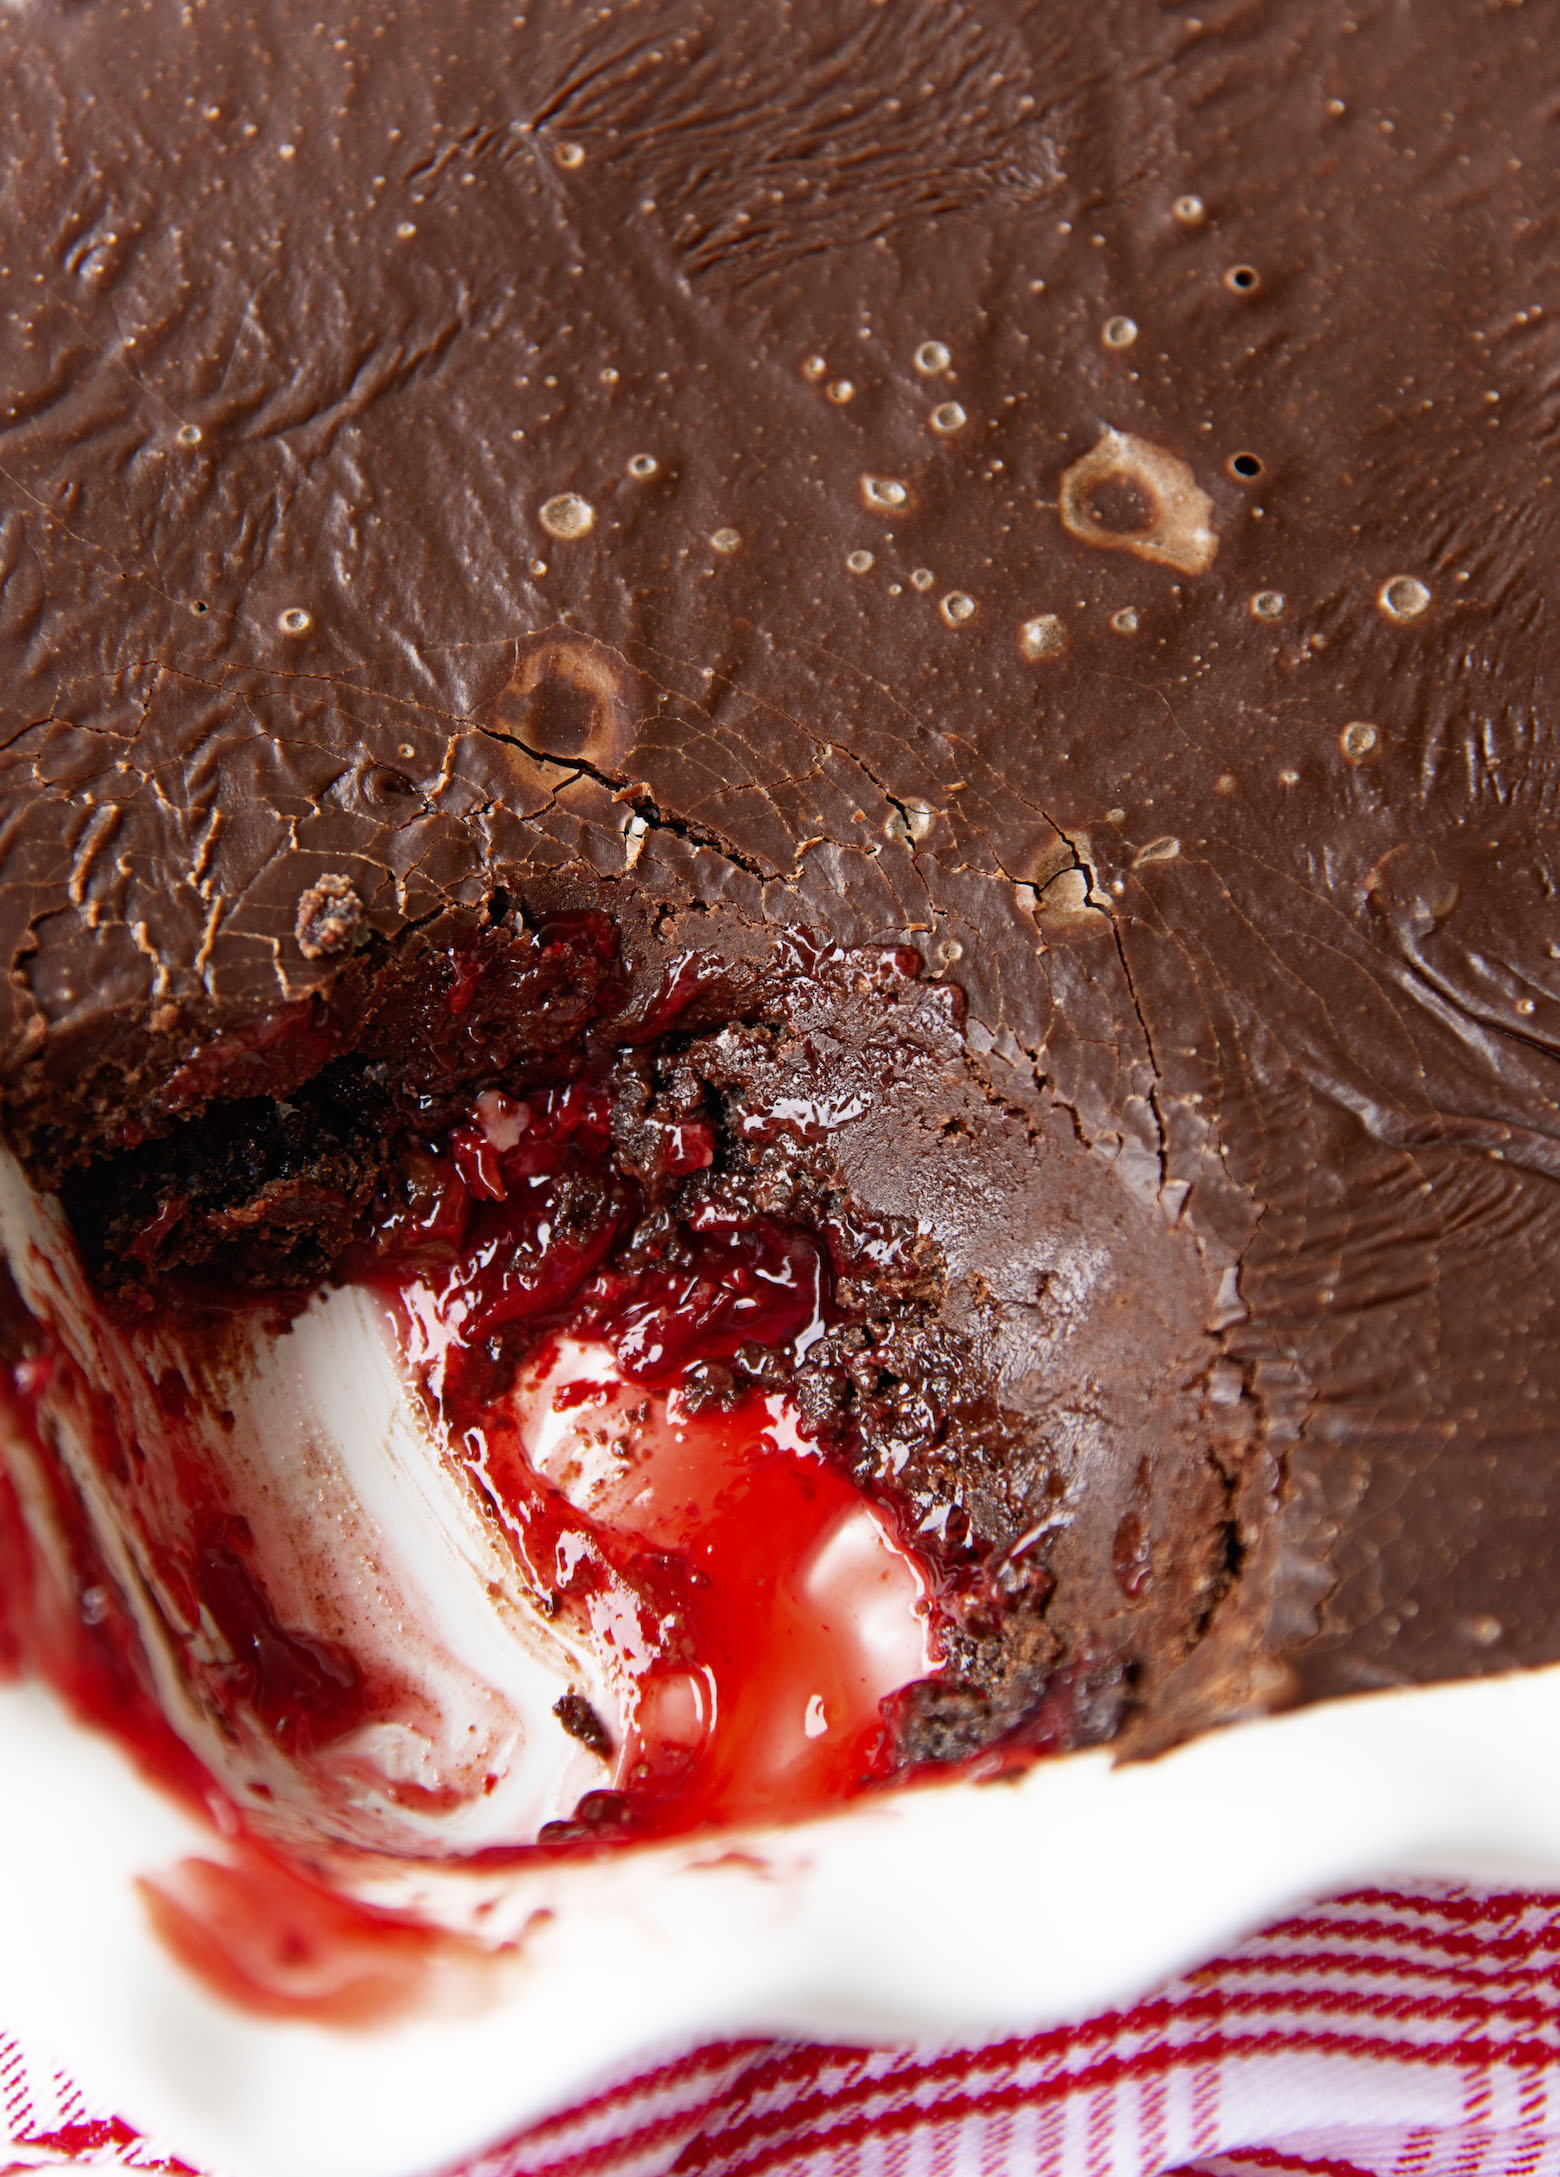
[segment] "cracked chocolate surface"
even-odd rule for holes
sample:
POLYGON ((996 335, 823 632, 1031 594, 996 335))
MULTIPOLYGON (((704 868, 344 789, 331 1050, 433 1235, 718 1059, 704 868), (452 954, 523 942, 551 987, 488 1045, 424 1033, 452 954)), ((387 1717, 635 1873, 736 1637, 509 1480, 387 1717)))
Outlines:
MULTIPOLYGON (((645 5, 608 16, 554 1, 525 11, 411 5, 378 22, 340 12, 50 7, 0 17, 0 82, 12 155, 0 187, 0 663, 6 1128, 37 1176, 86 1190, 103 1160, 295 1095, 374 1042, 426 1050, 431 1086, 492 1078, 597 1002, 580 981, 513 987, 454 1053, 416 1024, 451 947, 589 908, 622 933, 617 1019, 633 1024, 689 956, 721 964, 700 1027, 714 1033, 782 972, 786 946, 913 947, 964 1012, 832 1139, 866 1210, 921 1216, 950 1270, 940 1309, 1037 1444, 1066 1418, 1084 1508, 1049 1555, 1069 1654, 1102 1610, 1140 1614, 1131 1712, 1142 1742, 1254 1704, 1560 1658, 1560 1125, 1554 649, 1544 630, 1558 558, 1554 48, 1538 9, 1098 5, 645 5), (1142 1565, 1221 1550, 1166 1622, 1142 1565)), ((810 1096, 833 1096, 871 1042, 828 1033, 802 976, 781 1008, 810 1096)))

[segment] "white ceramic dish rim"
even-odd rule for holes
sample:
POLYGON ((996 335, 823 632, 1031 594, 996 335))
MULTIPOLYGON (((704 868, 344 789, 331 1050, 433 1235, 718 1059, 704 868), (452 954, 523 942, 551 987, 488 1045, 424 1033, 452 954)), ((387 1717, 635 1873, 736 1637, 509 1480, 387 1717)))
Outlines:
POLYGON ((1215 1732, 1152 1763, 1114 1765, 1104 1751, 1051 1760, 1004 1784, 956 1784, 884 1795, 817 1822, 543 1868, 522 1878, 553 1917, 532 1935, 500 2001, 474 2019, 423 2019, 365 2035, 258 2021, 212 2000, 169 1960, 148 1931, 133 1878, 213 1845, 212 1836, 138 1779, 111 1743, 79 1729, 36 1687, 0 1689, 0 2025, 175 2154, 223 2177, 419 2177, 584 2095, 601 2079, 670 2049, 750 2031, 944 2043, 1036 2028, 1130 1998, 1299 1901, 1365 1878, 1428 1875, 1560 1885, 1560 1666, 1454 1686, 1377 1693, 1215 1732))

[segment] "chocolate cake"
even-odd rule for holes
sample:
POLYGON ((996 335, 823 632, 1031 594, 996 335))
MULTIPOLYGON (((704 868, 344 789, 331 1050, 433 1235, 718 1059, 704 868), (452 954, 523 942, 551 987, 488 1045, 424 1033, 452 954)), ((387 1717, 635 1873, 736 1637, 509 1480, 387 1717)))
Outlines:
MULTIPOLYGON (((1549 592, 1559 563, 1553 41, 1539 6, 988 1, 406 5, 388 14, 39 2, 0 17, 6 134, 0 568, 7 1011, 0 1102, 11 1154, 11 1644, 149 1747, 164 1728, 260 1822, 295 1772, 396 1707, 335 1574, 275 1573, 285 1480, 239 1504, 198 1462, 251 1425, 229 1391, 235 1338, 287 1353, 341 1296, 391 1295, 417 1395, 493 1533, 575 1483, 494 1480, 518 1385, 601 1412, 631 1468, 636 1429, 757 1433, 792 1477, 723 1535, 743 1567, 714 1643, 735 1656, 802 1473, 818 1520, 867 1506, 878 1570, 920 1625, 824 1772, 791 1798, 669 1783, 650 1732, 572 1680, 551 1711, 575 1781, 544 1823, 478 1841, 549 1844, 815 1803, 872 1781, 1110 1741, 1134 1752, 1279 1704, 1560 1660, 1560 936, 1549 592)), ((640 1530, 609 1576, 692 1659, 718 1556, 640 1530)), ((333 1832, 364 1849, 434 1850, 375 1823, 360 1792, 333 1832)), ((433 1820, 453 1772, 418 1757, 396 1804, 433 1820)), ((534 1530, 523 1583, 568 1632, 568 1579, 539 1572, 534 1530)))

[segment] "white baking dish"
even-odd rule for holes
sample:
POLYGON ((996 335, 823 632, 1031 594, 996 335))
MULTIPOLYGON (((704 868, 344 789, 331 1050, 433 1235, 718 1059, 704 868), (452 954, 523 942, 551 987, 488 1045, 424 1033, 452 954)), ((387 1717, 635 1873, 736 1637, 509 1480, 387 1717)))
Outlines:
POLYGON ((1452 1687, 1376 1694, 1218 1732, 1151 1763, 1115 1766, 1103 1751, 1045 1761, 1014 1782, 941 1786, 885 1795, 797 1828, 628 1851, 590 1864, 552 1865, 517 1878, 516 1913, 548 1907, 496 2002, 482 2014, 360 2033, 261 2022, 210 1999, 157 1945, 133 1880, 194 1851, 212 1857, 216 1840, 138 1780, 113 1745, 78 1729, 36 1688, 0 1691, 0 2028, 71 2071, 85 2089, 190 2161, 232 2177, 416 2177, 583 2094, 596 2078, 668 2047, 746 2031, 949 2041, 1038 2026, 1129 1997, 1298 1900, 1368 1875, 1450 1874, 1560 1884, 1560 1668, 1452 1687))

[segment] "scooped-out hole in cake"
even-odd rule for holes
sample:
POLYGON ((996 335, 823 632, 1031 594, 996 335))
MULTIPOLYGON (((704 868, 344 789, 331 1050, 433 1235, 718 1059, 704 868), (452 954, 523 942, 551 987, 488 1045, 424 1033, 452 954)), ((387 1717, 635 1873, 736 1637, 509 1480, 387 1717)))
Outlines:
MULTIPOLYGON (((953 992, 905 952, 786 954, 742 986, 716 960, 683 953, 633 1006, 613 924, 588 912, 528 918, 507 896, 447 949, 387 960, 354 1025, 311 1015, 304 1061, 336 1051, 284 1094, 223 1096, 224 1076, 258 1087, 254 1039, 189 1061, 201 1111, 69 1174, 51 1205, 10 1168, 2 1217, 12 1265, 8 1548, 27 1571, 7 1592, 10 1642, 167 1780, 217 1791, 243 1827, 352 1881, 385 1857, 458 1860, 796 1818, 896 1779, 1010 1762, 1112 1733, 1130 1709, 1146 1646, 1194 1645, 1229 1580, 1228 1491, 1184 1389, 1205 1337, 1195 1306, 1160 1308, 1157 1335, 1119 1331, 1129 1200, 1106 1169, 1059 1145, 1069 1197, 1090 1173, 1100 1211, 1092 1233, 1032 1217, 1006 1267, 990 1230, 1006 1206, 959 1199, 996 1152, 1043 1187, 1048 1155, 967 1073, 953 992), (1045 1381, 1043 1347, 1079 1349, 1045 1381)), ((1168 1260, 1178 1245, 1159 1213, 1141 1220, 1168 1260)))

